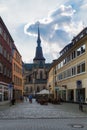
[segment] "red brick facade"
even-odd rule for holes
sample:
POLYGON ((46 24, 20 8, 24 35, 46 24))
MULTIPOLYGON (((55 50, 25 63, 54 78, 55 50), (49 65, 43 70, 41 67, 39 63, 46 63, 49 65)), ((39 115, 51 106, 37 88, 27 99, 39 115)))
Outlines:
POLYGON ((0 92, 2 95, 2 90, 4 86, 6 89, 6 84, 8 88, 8 83, 9 85, 12 81, 12 45, 14 41, 13 40, 10 34, 3 21, 1 18, 0 16, 0 92))

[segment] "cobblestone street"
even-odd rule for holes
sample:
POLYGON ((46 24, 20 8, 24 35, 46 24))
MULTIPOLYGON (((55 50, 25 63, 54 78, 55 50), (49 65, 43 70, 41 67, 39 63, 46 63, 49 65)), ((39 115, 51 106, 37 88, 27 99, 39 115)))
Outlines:
MULTIPOLYGON (((25 130, 23 129, 28 130, 56 130, 61 129, 68 130, 76 129, 72 127, 74 124, 81 125, 83 130, 87 130, 87 112, 83 112, 79 111, 78 106, 78 104, 74 104, 64 103, 60 105, 55 105, 51 104, 45 105, 41 105, 36 102, 34 99, 32 104, 31 104, 28 102, 18 103, 15 105, 10 107, 10 106, 7 107, 3 109, 0 109, 0 130, 20 130, 18 129, 25 130)), ((79 130, 79 126, 75 126, 77 127, 76 130, 79 130)))
POLYGON ((27 102, 20 103, 9 107, 9 106, 5 109, 0 110, 0 119, 12 119, 19 118, 17 119, 26 118, 67 118, 74 117, 72 118, 77 117, 87 117, 87 112, 83 112, 79 111, 78 106, 78 104, 74 104, 64 103, 60 105, 55 105, 51 104, 45 105, 41 105, 36 102, 35 101, 34 99, 32 103, 32 104, 27 101, 27 102))

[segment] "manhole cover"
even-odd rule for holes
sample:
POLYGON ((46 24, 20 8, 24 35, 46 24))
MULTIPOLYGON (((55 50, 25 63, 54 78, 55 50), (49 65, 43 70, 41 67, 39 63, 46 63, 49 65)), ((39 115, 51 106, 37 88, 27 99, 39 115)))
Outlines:
POLYGON ((83 128, 84 126, 80 124, 72 124, 71 126, 74 128, 83 128))

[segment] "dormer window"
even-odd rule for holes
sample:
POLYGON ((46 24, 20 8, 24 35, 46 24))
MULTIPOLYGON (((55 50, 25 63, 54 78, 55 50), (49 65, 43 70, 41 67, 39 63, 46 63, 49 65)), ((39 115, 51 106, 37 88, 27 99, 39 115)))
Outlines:
POLYGON ((83 32, 81 35, 80 33, 80 38, 84 37, 83 36, 83 32))

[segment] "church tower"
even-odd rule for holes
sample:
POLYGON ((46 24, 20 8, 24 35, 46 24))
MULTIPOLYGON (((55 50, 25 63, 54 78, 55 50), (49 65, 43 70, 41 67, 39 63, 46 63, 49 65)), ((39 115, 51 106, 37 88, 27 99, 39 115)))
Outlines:
POLYGON ((41 64, 39 63, 45 64, 45 58, 43 57, 43 53, 41 45, 40 33, 39 26, 38 27, 38 31, 37 44, 35 58, 34 57, 33 61, 35 64, 41 64))
POLYGON ((47 88, 47 84, 48 72, 51 65, 50 63, 45 63, 45 58, 44 58, 42 49, 41 45, 40 32, 39 27, 38 25, 37 39, 37 43, 35 56, 33 60, 33 63, 25 64, 24 63, 24 68, 25 72, 24 73, 26 81, 25 84, 25 91, 26 89, 25 95, 27 95, 31 94, 35 96, 36 93, 42 90, 47 88))

